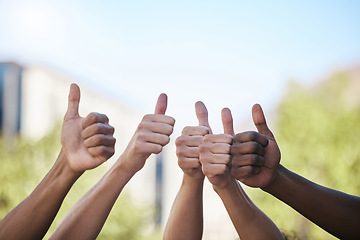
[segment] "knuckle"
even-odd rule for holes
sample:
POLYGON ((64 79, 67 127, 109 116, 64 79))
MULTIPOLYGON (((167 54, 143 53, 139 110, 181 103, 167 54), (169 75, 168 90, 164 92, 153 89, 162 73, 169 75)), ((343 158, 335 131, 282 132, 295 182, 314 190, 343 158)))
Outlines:
POLYGON ((146 121, 152 118, 153 114, 147 114, 143 116, 142 121, 146 121))
POLYGON ((185 140, 185 137, 182 135, 178 137, 175 141, 175 145, 178 147, 184 144, 185 140))
POLYGON ((205 135, 202 140, 203 142, 207 142, 210 141, 211 137, 211 135, 205 135))
POLYGON ((248 134, 251 140, 252 139, 256 139, 258 135, 258 133, 254 131, 249 131, 248 134))
POLYGON ((109 133, 110 134, 114 134, 115 130, 115 128, 113 126, 109 125, 107 126, 109 133))
POLYGON ((153 153, 158 154, 162 151, 163 147, 160 145, 156 145, 154 148, 154 149, 153 153))
POLYGON ((170 141, 170 137, 169 136, 165 136, 164 143, 164 145, 167 145, 170 141))
POLYGON ((174 126, 176 121, 173 117, 169 117, 170 121, 169 119, 169 124, 172 126, 174 126))

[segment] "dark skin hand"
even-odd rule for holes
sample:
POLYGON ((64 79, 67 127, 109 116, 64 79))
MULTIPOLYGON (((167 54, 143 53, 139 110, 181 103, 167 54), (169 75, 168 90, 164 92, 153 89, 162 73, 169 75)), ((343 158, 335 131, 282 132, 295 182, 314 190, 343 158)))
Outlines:
POLYGON ((258 130, 258 132, 252 131, 239 133, 234 136, 233 144, 231 148, 232 164, 231 175, 246 185, 252 187, 265 187, 273 181, 275 173, 281 157, 280 150, 272 133, 268 128, 266 122, 263 112, 260 105, 256 104, 252 110, 254 124, 258 130))
POLYGON ((250 132, 240 133, 235 136, 233 145, 231 149, 232 161, 232 167, 231 174, 243 183, 251 187, 258 187, 274 196, 290 206, 304 216, 331 234, 341 239, 360 239, 360 231, 358 226, 360 221, 360 197, 351 195, 332 189, 324 187, 308 180, 287 169, 280 164, 280 150, 271 131, 267 126, 263 112, 259 104, 255 104, 252 110, 253 120, 259 132, 250 132))

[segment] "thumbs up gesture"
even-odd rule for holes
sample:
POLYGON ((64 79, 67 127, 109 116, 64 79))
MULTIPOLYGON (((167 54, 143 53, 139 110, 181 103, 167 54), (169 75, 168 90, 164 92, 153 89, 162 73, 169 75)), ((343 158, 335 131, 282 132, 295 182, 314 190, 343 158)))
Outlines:
POLYGON ((175 122, 175 119, 169 116, 164 115, 166 111, 167 105, 167 94, 161 94, 158 99, 155 109, 155 114, 148 114, 143 117, 127 147, 124 152, 120 158, 120 161, 123 166, 125 170, 132 174, 134 174, 141 169, 144 165, 146 160, 152 153, 156 154, 160 153, 165 145, 169 143, 175 122))
POLYGON ((109 120, 106 115, 95 113, 90 113, 86 118, 82 118, 78 113, 80 97, 80 88, 75 84, 71 84, 68 103, 68 108, 64 118, 61 135, 62 150, 66 157, 70 168, 73 172, 82 173, 83 171, 97 167, 111 157, 114 153, 115 138, 113 137, 114 129, 113 127, 109 125, 109 120))
POLYGON ((204 177, 201 169, 201 165, 199 159, 199 153, 198 148, 201 143, 204 136, 211 133, 211 129, 209 125, 208 118, 208 113, 206 108, 204 104, 200 101, 195 103, 195 108, 196 114, 199 122, 199 126, 188 126, 183 129, 181 136, 178 137, 175 142, 176 146, 176 152, 178 159, 178 164, 185 174, 191 177, 198 179, 203 179, 204 177))
POLYGON ((204 174, 213 185, 214 187, 223 188, 227 187, 229 185, 231 177, 229 170, 230 168, 230 151, 234 133, 233 126, 233 121, 231 113, 228 108, 224 108, 221 113, 224 130, 224 134, 211 134, 204 136, 201 144, 199 148, 200 161, 202 165, 202 170, 204 174))
POLYGON ((253 106, 252 111, 253 120, 258 132, 251 131, 240 133, 235 135, 233 144, 231 148, 232 164, 231 175, 243 183, 251 187, 265 187, 272 183, 275 176, 277 166, 279 165, 281 154, 278 146, 272 133, 267 125, 263 111, 260 105, 258 104, 253 106))

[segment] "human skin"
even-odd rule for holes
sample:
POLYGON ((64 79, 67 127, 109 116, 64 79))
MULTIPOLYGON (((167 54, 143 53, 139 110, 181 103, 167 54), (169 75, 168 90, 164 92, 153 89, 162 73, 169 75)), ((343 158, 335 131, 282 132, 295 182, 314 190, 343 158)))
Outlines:
POLYGON ((213 186, 213 188, 222 200, 225 207, 240 238, 245 240, 276 239, 284 239, 281 233, 274 223, 252 202, 235 178, 231 175, 230 150, 232 145, 234 132, 233 129, 233 121, 231 113, 229 109, 225 108, 222 111, 222 119, 224 130, 224 134, 216 134, 206 135, 203 139, 199 149, 200 160, 203 172, 209 181, 213 186))
POLYGON ((197 240, 202 238, 203 230, 203 188, 204 176, 201 169, 201 165, 199 159, 198 147, 201 143, 204 136, 212 132, 211 131, 208 121, 208 113, 205 105, 201 102, 197 102, 195 105, 196 114, 199 122, 199 126, 188 126, 183 129, 181 136, 176 139, 176 151, 178 159, 178 164, 183 172, 183 179, 178 193, 174 201, 165 229, 163 239, 176 240, 197 240))
POLYGON ((52 168, 31 194, 1 220, 0 225, 0 239, 42 239, 46 233, 57 213, 66 195, 74 183, 82 174, 86 170, 94 168, 101 164, 112 156, 114 152, 115 139, 113 136, 114 128, 108 124, 108 119, 105 115, 96 113, 90 113, 86 118, 82 118, 78 113, 80 97, 80 89, 76 84, 72 84, 70 88, 68 108, 64 118, 61 135, 62 148, 52 168))
POLYGON ((155 109, 155 114, 151 114, 145 115, 136 130, 127 147, 115 163, 95 185, 86 193, 79 200, 68 213, 61 223, 49 239, 73 239, 82 240, 96 239, 102 228, 113 206, 124 187, 133 176, 136 173, 143 168, 148 157, 152 154, 157 154, 161 152, 163 147, 170 141, 170 136, 173 131, 173 127, 175 122, 174 118, 164 115, 167 107, 167 95, 161 94, 158 99, 155 109))
POLYGON ((290 206, 304 216, 331 234, 341 239, 360 239, 360 230, 358 226, 360 221, 360 197, 351 195, 332 189, 322 186, 306 179, 289 170, 280 164, 280 151, 273 135, 267 125, 264 114, 260 105, 256 104, 252 108, 253 121, 259 132, 253 132, 239 133, 234 138, 234 143, 231 149, 231 154, 233 158, 231 175, 250 187, 258 187, 272 195, 290 206), (268 145, 264 145, 264 135, 268 140, 268 145))

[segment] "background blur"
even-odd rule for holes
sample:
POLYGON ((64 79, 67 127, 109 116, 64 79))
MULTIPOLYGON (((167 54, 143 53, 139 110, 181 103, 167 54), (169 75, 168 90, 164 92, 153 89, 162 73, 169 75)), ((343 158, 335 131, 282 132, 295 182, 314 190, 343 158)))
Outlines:
MULTIPOLYGON (((320 184, 356 195, 360 195, 359 177, 360 171, 359 128, 360 110, 360 5, 359 1, 244 1, 86 1, 0 0, 0 127, 1 131, 0 160, 0 217, 2 218, 34 189, 53 164, 60 149, 59 131, 66 108, 68 91, 71 82, 79 83, 82 93, 80 112, 84 117, 91 111, 106 113, 116 130, 117 143, 115 156, 102 166, 90 171, 80 178, 67 197, 47 236, 54 230, 69 209, 103 174, 122 152, 143 115, 153 112, 157 97, 162 92, 167 93, 169 100, 167 114, 176 118, 176 126, 170 143, 161 155, 153 156, 125 188, 98 239, 160 239, 170 208, 181 182, 182 172, 177 166, 174 143, 184 126, 197 124, 193 103, 200 100, 206 104, 214 134, 222 131, 220 112, 224 106, 232 110, 237 131, 252 130, 251 108, 254 103, 261 104, 282 151, 282 164, 301 175, 320 184)), ((332 237, 277 200, 258 189, 245 188, 255 202, 283 231, 303 239, 331 239, 332 237)), ((205 184, 204 191, 205 239, 236 239, 236 233, 220 200, 209 184, 205 184)))

